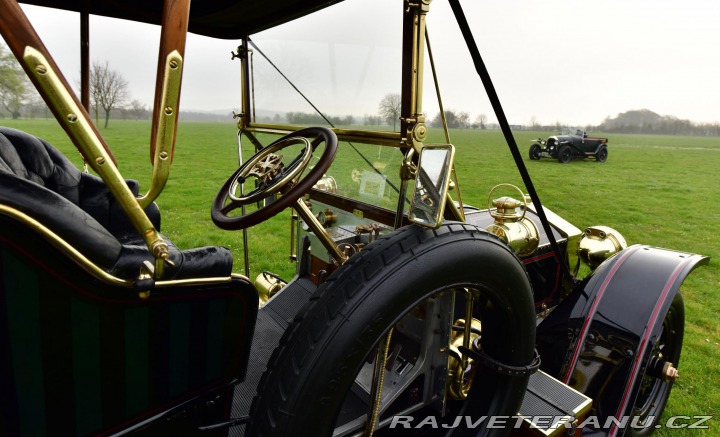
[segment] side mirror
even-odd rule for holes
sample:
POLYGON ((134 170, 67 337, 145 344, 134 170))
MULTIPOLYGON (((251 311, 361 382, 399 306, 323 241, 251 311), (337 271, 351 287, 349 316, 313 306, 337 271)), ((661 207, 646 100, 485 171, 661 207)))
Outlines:
POLYGON ((455 151, 453 145, 448 144, 428 145, 423 147, 419 160, 418 170, 415 182, 414 192, 411 201, 409 215, 409 220, 420 225, 432 228, 436 228, 441 225, 443 216, 455 151))

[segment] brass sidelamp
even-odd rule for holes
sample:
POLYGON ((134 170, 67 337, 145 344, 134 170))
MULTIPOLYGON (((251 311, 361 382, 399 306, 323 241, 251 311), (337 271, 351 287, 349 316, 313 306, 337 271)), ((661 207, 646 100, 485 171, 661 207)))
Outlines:
POLYGON ((626 239, 617 231, 607 226, 591 226, 586 229, 580 242, 578 252, 580 259, 588 265, 593 270, 597 267, 604 261, 613 256, 627 247, 626 239))
POLYGON ((527 209, 527 205, 524 193, 516 186, 509 184, 499 184, 490 191, 488 198, 488 209, 491 215, 494 219, 494 223, 486 228, 490 232, 505 240, 520 256, 526 256, 531 254, 537 250, 539 243, 539 232, 537 227, 533 221, 525 216, 527 209), (521 194, 522 202, 511 197, 505 196, 494 199, 492 203, 494 210, 490 208, 490 200, 494 191, 501 187, 508 187, 513 188, 521 194), (521 208, 522 212, 518 212, 517 208, 521 208))

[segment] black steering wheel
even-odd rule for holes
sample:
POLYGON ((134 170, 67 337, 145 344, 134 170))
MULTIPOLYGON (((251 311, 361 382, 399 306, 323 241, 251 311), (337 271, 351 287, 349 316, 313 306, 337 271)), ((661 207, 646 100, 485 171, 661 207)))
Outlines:
POLYGON ((268 219, 293 204, 313 186, 326 172, 333 160, 337 150, 337 136, 329 129, 320 126, 302 129, 282 137, 261 150, 244 163, 223 185, 213 201, 211 212, 212 220, 218 227, 228 230, 236 230, 249 227, 268 219), (232 211, 277 193, 283 194, 277 200, 251 213, 231 217, 227 215, 232 211), (283 165, 283 156, 276 153, 283 149, 296 144, 304 145, 303 150, 287 166, 283 165), (324 151, 315 165, 301 180, 295 180, 308 166, 315 150, 321 143, 325 143, 324 151), (258 187, 246 194, 238 193, 238 188, 252 176, 259 180, 258 187))

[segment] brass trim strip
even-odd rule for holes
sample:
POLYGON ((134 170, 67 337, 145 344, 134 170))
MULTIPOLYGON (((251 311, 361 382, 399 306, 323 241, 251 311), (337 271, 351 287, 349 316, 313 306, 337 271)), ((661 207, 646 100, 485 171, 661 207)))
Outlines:
MULTIPOLYGON (((80 252, 51 230, 36 220, 25 213, 14 208, 0 204, 0 213, 7 215, 24 223, 36 231, 50 243, 59 250, 64 253, 76 264, 89 274, 106 284, 131 289, 133 285, 133 282, 119 278, 108 273, 87 258, 80 252)), ((155 288, 165 288, 174 286, 193 285, 206 285, 219 284, 231 282, 233 278, 238 278, 246 280, 251 283, 248 278, 239 274, 234 273, 230 276, 226 277, 202 278, 159 281, 155 281, 155 288)))
POLYGON ((166 288, 176 286, 199 285, 208 285, 228 283, 232 281, 233 278, 241 278, 250 281, 242 275, 232 273, 231 276, 226 277, 204 278, 197 278, 176 280, 158 281, 155 284, 155 288, 166 288))
POLYGON ((88 259, 76 249, 62 238, 38 221, 23 212, 11 207, 0 204, 0 212, 27 224, 31 228, 39 233, 55 247, 66 254, 73 261, 88 273, 110 285, 131 288, 132 282, 118 278, 109 274, 88 259))
MULTIPOLYGON (((344 141, 393 147, 400 147, 401 137, 399 132, 368 131, 352 129, 331 128, 340 141, 344 141)), ((289 134, 306 126, 276 124, 249 123, 242 129, 244 131, 282 135, 289 134)))
POLYGON ((172 151, 176 138, 176 126, 179 110, 179 101, 183 67, 183 57, 175 50, 167 56, 165 64, 160 116, 155 138, 156 146, 154 152, 152 178, 150 187, 145 195, 137 199, 141 208, 145 208, 157 198, 164 188, 169 177, 172 160, 172 151))
POLYGON ((338 265, 342 265, 347 261, 348 257, 343 254, 325 230, 321 223, 317 219, 312 212, 307 206, 302 198, 296 202, 294 207, 299 215, 316 235, 322 244, 338 265))
POLYGON ((40 90, 54 110, 56 115, 65 114, 56 118, 76 146, 96 173, 104 180, 108 188, 127 215, 135 228, 139 232, 150 251, 156 259, 156 277, 162 277, 163 259, 167 258, 167 246, 158 233, 130 190, 110 155, 105 149, 97 134, 92 128, 89 121, 59 77, 43 54, 39 50, 26 45, 22 59, 28 72, 32 75, 40 90))

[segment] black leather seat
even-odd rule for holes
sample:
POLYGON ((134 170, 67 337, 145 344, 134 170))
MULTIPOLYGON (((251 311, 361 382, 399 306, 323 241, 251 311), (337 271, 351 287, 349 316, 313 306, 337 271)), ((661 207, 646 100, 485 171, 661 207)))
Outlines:
MULTIPOLYGON (((96 176, 80 172, 69 160, 46 141, 15 129, 0 127, 0 203, 18 209, 43 224, 104 270, 120 278, 131 279, 136 278, 143 260, 153 260, 142 239, 132 226, 124 211, 117 204, 102 180, 96 176)), ((167 267, 164 279, 175 279, 228 276, 232 269, 232 255, 225 247, 208 247, 186 250, 180 250, 166 238, 169 248, 170 258, 175 264, 174 268, 167 267)), ((146 207, 146 212, 158 231, 160 230, 160 214, 156 204, 146 207)), ((138 194, 138 181, 128 180, 128 185, 134 194, 138 194)))

